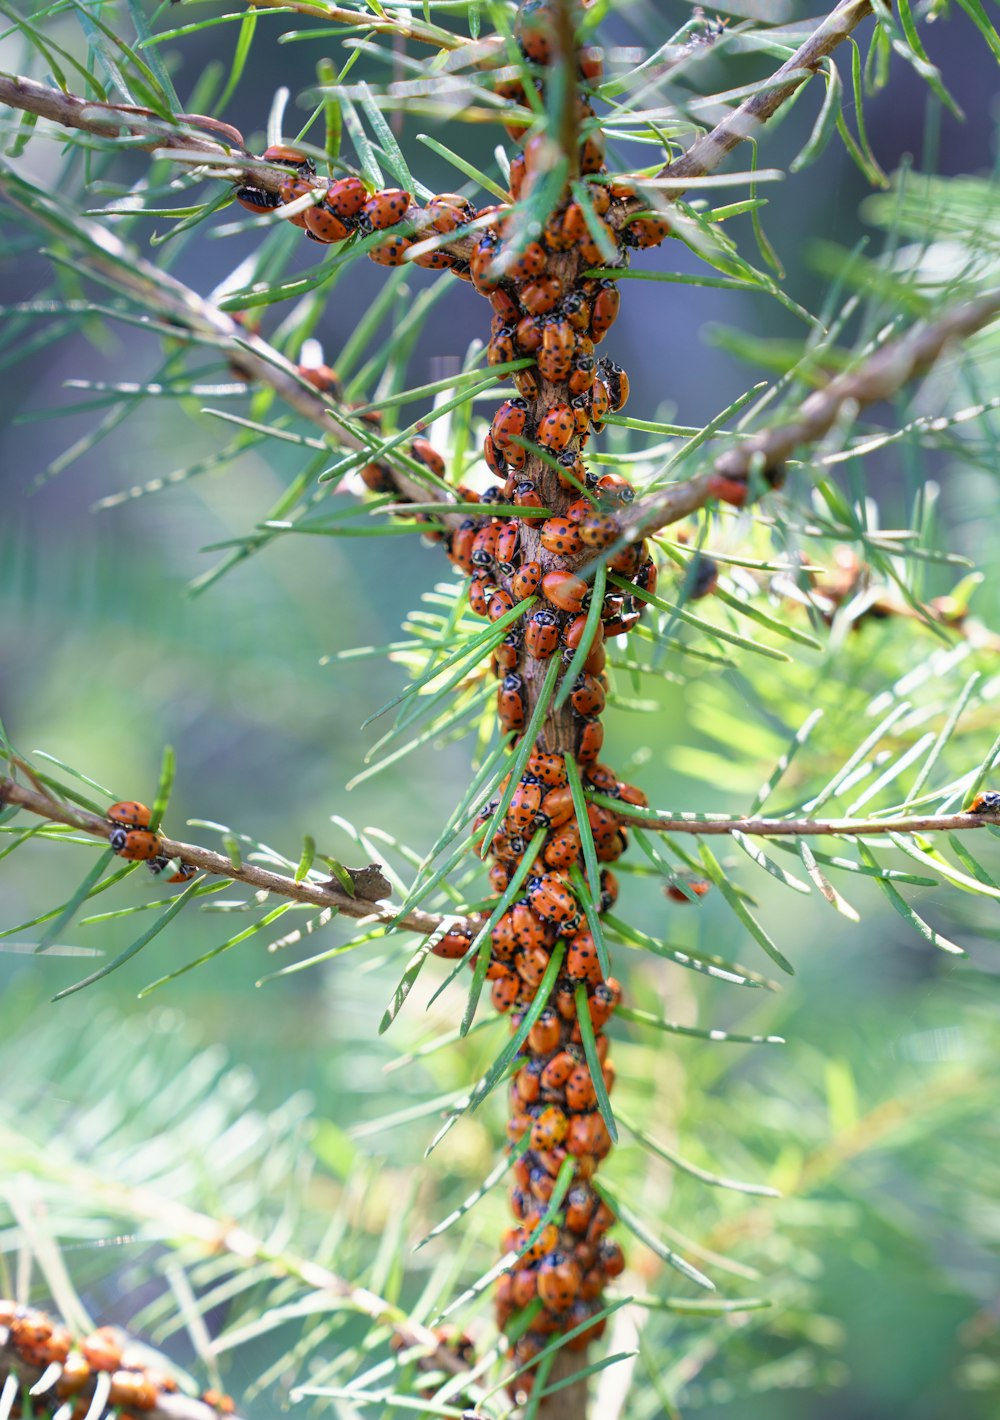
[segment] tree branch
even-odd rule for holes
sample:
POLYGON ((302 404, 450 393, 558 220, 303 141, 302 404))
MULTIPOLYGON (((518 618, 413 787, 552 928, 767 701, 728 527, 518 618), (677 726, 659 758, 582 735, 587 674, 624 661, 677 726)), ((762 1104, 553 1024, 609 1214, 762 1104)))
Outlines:
MULTIPOLYGON (((335 885, 306 880, 301 881, 251 864, 235 865, 227 856, 199 846, 163 837, 163 853, 201 871, 243 883, 254 889, 322 908, 335 908, 341 915, 374 924, 378 923, 427 936, 448 921, 464 922, 465 918, 437 915, 414 909, 400 919, 397 908, 360 896, 353 897, 335 885)), ((78 829, 97 837, 107 839, 114 827, 109 821, 87 810, 58 801, 38 788, 29 788, 8 777, 0 780, 0 805, 16 805, 43 818, 78 829)), ((368 869, 358 870, 363 880, 371 875, 368 869)))
POLYGON ((754 470, 777 473, 796 449, 822 440, 845 411, 854 414, 868 405, 892 398, 908 381, 926 372, 951 344, 977 333, 1000 315, 1000 289, 946 311, 936 320, 918 325, 901 337, 884 345, 852 372, 843 373, 806 398, 793 419, 756 434, 720 455, 707 471, 635 503, 622 521, 623 537, 633 540, 686 517, 713 499, 713 481, 721 477, 736 482, 748 479, 754 470))
POLYGON ((871 0, 841 0, 829 16, 784 64, 752 95, 707 134, 696 140, 680 158, 664 166, 657 175, 657 187, 665 180, 677 179, 676 187, 671 181, 667 190, 673 200, 685 192, 684 180, 711 174, 739 143, 748 139, 805 83, 817 72, 820 62, 843 42, 864 18, 872 13, 871 0))
POLYGON ((685 833, 701 836, 741 834, 752 837, 778 837, 835 836, 856 837, 889 833, 911 834, 938 831, 965 831, 985 828, 1000 823, 1000 811, 965 812, 949 815, 920 815, 878 819, 779 819, 760 817, 738 818, 702 818, 691 815, 672 816, 668 813, 640 809, 597 795, 598 802, 614 806, 614 811, 622 818, 654 831, 685 833))
MULTIPOLYGON (((177 339, 194 339, 224 351, 232 364, 247 380, 269 386, 297 413, 322 429, 335 445, 357 451, 369 447, 351 427, 351 412, 321 393, 302 377, 297 367, 270 344, 176 278, 147 261, 111 231, 78 214, 74 218, 73 239, 79 243, 81 267, 139 304, 149 313, 176 328, 177 339)), ((444 492, 434 483, 420 481, 398 463, 393 463, 393 480, 406 501, 442 503, 438 520, 450 526, 461 521, 461 515, 447 513, 444 492)), ((30 205, 11 189, 13 177, 0 170, 0 193, 29 218, 65 240, 65 226, 60 212, 30 205)))

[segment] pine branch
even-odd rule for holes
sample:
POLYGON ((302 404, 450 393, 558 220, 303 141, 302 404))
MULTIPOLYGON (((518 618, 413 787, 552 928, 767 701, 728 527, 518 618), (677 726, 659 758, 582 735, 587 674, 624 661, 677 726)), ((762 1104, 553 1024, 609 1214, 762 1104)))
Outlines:
MULTIPOLYGON (((329 884, 301 881, 249 864, 236 865, 227 856, 205 848, 163 837, 163 854, 202 871, 243 883, 256 890, 320 907, 336 908, 342 916, 389 925, 425 936, 437 930, 445 921, 461 920, 414 910, 399 918, 397 909, 362 896, 372 878, 371 868, 353 871, 351 875, 358 884, 358 896, 352 897, 332 880, 329 884)), ((16 805, 47 820, 64 824, 106 840, 115 826, 108 821, 84 809, 58 801, 38 787, 29 789, 10 778, 0 779, 0 805, 16 805)))
MULTIPOLYGON (((350 411, 319 392, 303 378, 296 366, 267 342, 185 284, 143 258, 111 231, 78 214, 74 219, 74 239, 79 241, 78 259, 81 272, 88 272, 139 303, 148 314, 176 328, 177 338, 195 340, 218 347, 247 380, 271 387, 293 410, 322 429, 336 445, 359 452, 367 446, 350 426, 350 411)), ((66 235, 60 214, 46 206, 32 206, 12 189, 13 177, 0 170, 0 194, 30 219, 64 239, 66 235)), ((393 480, 405 499, 412 502, 444 502, 441 492, 434 484, 420 482, 397 464, 393 464, 393 480)), ((461 522, 461 516, 441 512, 438 519, 448 525, 461 522)))
POLYGON ((671 181, 667 190, 672 200, 683 196, 685 180, 711 174, 739 143, 753 137, 756 131, 776 113, 798 89, 818 72, 821 60, 834 51, 873 10, 870 0, 841 0, 829 16, 784 64, 749 97, 707 134, 696 140, 680 158, 664 166, 657 175, 657 184, 677 178, 677 187, 671 181))
POLYGON ((880 819, 779 819, 759 817, 741 818, 700 818, 693 815, 674 816, 634 808, 619 802, 614 809, 618 816, 654 831, 692 834, 699 836, 741 834, 753 837, 784 837, 829 836, 858 837, 892 832, 910 834, 940 831, 954 832, 986 828, 1000 823, 1000 810, 969 812, 947 815, 906 816, 880 819))
POLYGON ((935 320, 919 324, 897 340, 889 342, 863 362, 856 370, 836 376, 824 387, 808 395, 793 418, 751 437, 718 457, 710 469, 686 481, 673 485, 654 497, 636 502, 622 520, 622 538, 630 541, 682 519, 713 500, 719 479, 743 484, 755 470, 778 481, 788 458, 799 448, 819 442, 845 413, 854 414, 872 404, 890 399, 909 381, 924 374, 954 342, 969 338, 1000 316, 1000 289, 946 311, 935 320))

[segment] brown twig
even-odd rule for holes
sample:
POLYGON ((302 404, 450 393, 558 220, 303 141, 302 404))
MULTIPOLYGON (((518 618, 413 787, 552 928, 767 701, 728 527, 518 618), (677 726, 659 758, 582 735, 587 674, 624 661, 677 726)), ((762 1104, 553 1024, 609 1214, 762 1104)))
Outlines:
MULTIPOLYGON (((323 430, 333 445, 359 452, 368 447, 351 425, 351 412, 316 390, 301 375, 297 367, 261 337, 248 331, 232 316, 138 254, 109 229, 100 227, 79 213, 74 220, 74 237, 80 244, 79 266, 159 317, 160 321, 176 328, 177 340, 193 340, 219 348, 247 380, 271 387, 293 410, 323 430)), ((392 464, 394 482, 406 501, 442 503, 438 520, 449 526, 462 520, 460 515, 448 514, 443 490, 433 483, 420 481, 392 459, 391 453, 384 457, 392 464)), ((63 238, 66 234, 58 213, 40 205, 30 207, 11 190, 0 168, 0 193, 26 216, 63 238)))
POLYGON ((880 819, 776 819, 760 817, 738 818, 702 818, 691 815, 673 816, 665 812, 652 816, 650 811, 630 808, 627 804, 616 803, 615 813, 652 831, 684 833, 702 836, 741 834, 751 837, 784 837, 829 836, 862 837, 888 833, 911 834, 939 831, 968 831, 997 825, 1000 819, 999 813, 960 813, 949 815, 919 815, 880 819))
POLYGON ((935 320, 922 323, 875 352, 855 370, 837 376, 825 386, 807 396, 792 419, 752 436, 719 456, 710 469, 634 504, 623 523, 623 535, 634 539, 690 515, 713 498, 712 480, 719 476, 733 480, 746 480, 754 470, 777 473, 796 449, 817 443, 830 431, 841 415, 893 397, 908 381, 926 372, 954 342, 968 338, 1000 316, 1000 289, 947 311, 935 320))
MULTIPOLYGON (((392 926, 425 936, 437 930, 446 920, 459 920, 416 910, 399 917, 397 908, 359 896, 353 897, 340 888, 310 880, 301 881, 251 864, 234 864, 226 855, 195 845, 163 837, 163 854, 204 872, 243 883, 254 889, 322 908, 336 908, 342 916, 392 926)), ((0 780, 0 804, 17 805, 40 817, 78 829, 97 837, 108 838, 115 825, 88 810, 58 800, 36 788, 29 788, 8 777, 0 780)), ((357 870, 367 878, 370 869, 357 870)))
POLYGON ((677 179, 679 185, 668 189, 670 198, 677 198, 685 192, 684 180, 711 174, 739 143, 748 139, 805 83, 818 72, 820 62, 843 42, 864 18, 872 13, 871 0, 840 0, 833 11, 766 83, 708 133, 696 140, 680 158, 664 166, 657 175, 658 180, 677 179))

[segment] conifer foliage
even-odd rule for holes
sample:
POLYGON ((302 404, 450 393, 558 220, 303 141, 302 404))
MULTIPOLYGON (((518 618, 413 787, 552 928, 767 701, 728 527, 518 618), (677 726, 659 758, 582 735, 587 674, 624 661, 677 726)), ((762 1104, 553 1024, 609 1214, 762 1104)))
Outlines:
MULTIPOLYGON (((999 750, 965 714, 998 694, 977 661, 996 655, 997 635, 970 618, 967 583, 925 597, 909 577, 914 553, 949 567, 949 553, 868 526, 866 505, 830 475, 838 458, 860 461, 896 436, 853 435, 852 420, 984 333, 1000 311, 1000 297, 974 243, 977 211, 954 210, 970 254, 958 278, 934 285, 928 270, 839 258, 852 309, 812 318, 783 292, 760 220, 759 169, 747 198, 714 208, 716 169, 821 73, 827 96, 795 166, 814 161, 835 130, 872 183, 885 185, 857 108, 857 138, 847 129, 837 51, 850 52, 855 100, 862 105, 866 81, 853 31, 870 22, 869 88, 884 83, 890 53, 906 54, 938 93, 909 6, 842 0, 820 24, 793 34, 696 18, 633 68, 608 69, 598 27, 614 4, 556 0, 466 4, 396 9, 313 6, 346 36, 427 47, 475 119, 502 126, 496 177, 429 139, 462 177, 462 192, 431 193, 385 117, 396 97, 326 67, 312 121, 290 135, 279 96, 259 155, 222 117, 183 112, 139 5, 130 10, 138 41, 125 41, 98 11, 80 7, 97 65, 74 96, 54 43, 25 23, 24 34, 59 82, 0 75, 0 99, 25 115, 4 167, 3 193, 16 217, 48 233, 87 279, 112 287, 113 302, 22 303, 16 317, 142 319, 168 344, 165 379, 184 391, 186 353, 205 348, 225 363, 237 393, 277 393, 297 418, 293 426, 258 399, 247 417, 225 414, 243 439, 297 442, 306 462, 285 499, 194 588, 204 593, 230 568, 292 530, 336 537, 356 510, 329 512, 329 488, 351 491, 393 531, 415 531, 459 573, 431 595, 401 652, 414 677, 390 706, 398 715, 366 777, 432 740, 477 728, 476 770, 440 837, 409 883, 319 857, 308 842, 298 864, 223 830, 223 853, 168 837, 163 827, 174 767, 168 753, 153 806, 109 799, 82 772, 28 758, 3 737, 2 828, 14 850, 33 837, 17 814, 36 815, 47 837, 79 836, 104 851, 67 902, 36 919, 48 947, 94 893, 146 866, 178 894, 127 950, 60 994, 69 996, 121 967, 179 915, 230 880, 279 900, 217 951, 263 930, 293 905, 314 914, 299 938, 338 917, 359 920, 355 944, 412 933, 419 939, 381 1026, 391 1026, 430 956, 472 973, 457 1035, 471 1031, 484 993, 509 1022, 509 1037, 476 1084, 449 1112, 442 1134, 501 1085, 509 1098, 506 1152, 491 1183, 506 1178, 512 1215, 498 1260, 444 1314, 494 1289, 498 1382, 484 1387, 473 1341, 451 1327, 431 1333, 393 1317, 395 1352, 425 1347, 410 1390, 434 1415, 581 1414, 580 1384, 619 1358, 596 1350, 621 1297, 608 1291, 628 1265, 620 1234, 629 1229, 696 1294, 715 1289, 706 1269, 652 1235, 599 1172, 618 1139, 609 1022, 764 1045, 775 1039, 680 1026, 630 1006, 612 967, 612 947, 640 947, 705 976, 755 989, 773 982, 726 956, 678 950, 629 926, 628 877, 612 866, 634 846, 680 912, 712 893, 778 970, 792 969, 709 837, 737 843, 757 871, 857 918, 829 875, 869 877, 922 939, 950 952, 959 949, 918 914, 899 886, 942 882, 991 898, 1000 888, 964 845, 966 833, 997 829, 1000 801, 989 780, 999 750), (783 815, 760 813, 820 720, 807 717, 747 812, 728 818, 652 810, 645 792, 604 761, 604 713, 618 676, 658 677, 665 655, 716 667, 794 665, 785 647, 819 653, 823 635, 883 619, 949 642, 972 673, 923 709, 934 730, 895 744, 887 762, 872 754, 911 707, 891 679, 871 730, 824 772, 822 755, 783 815), (724 283, 770 295, 807 324, 809 336, 765 397, 755 388, 702 430, 627 416, 629 374, 613 357, 613 324, 636 279, 666 279, 670 241, 683 242, 724 283), (108 157, 136 145, 171 167, 164 187, 215 184, 207 199, 171 214, 179 233, 242 209, 264 243, 259 267, 212 299, 191 291, 94 217, 72 212, 16 166, 39 118, 64 127, 108 157), (386 307, 380 298, 335 367, 302 351, 330 278, 359 256, 398 272, 421 266, 481 297, 483 336, 460 375, 408 391, 403 380, 421 302, 360 374, 356 368, 386 307), (712 96, 725 115, 705 132, 670 86, 738 37, 747 52, 780 53, 783 64, 744 97, 712 96), (296 299, 307 314, 271 345, 259 333, 267 307, 296 299), (313 272, 283 280, 294 227, 321 252, 313 272), (744 258, 723 224, 750 217, 767 270, 744 258), (871 304, 852 351, 836 344, 862 301, 871 304), (760 846, 769 839, 796 854, 804 883, 760 846), (809 489, 801 453, 816 445, 825 456, 809 489), (488 861, 488 896, 460 873, 488 861), (712 547, 721 526, 739 531, 736 551, 712 547), (672 93, 670 104, 644 107, 647 88, 672 93), (424 402, 423 417, 401 424, 399 408, 424 402), (636 443, 600 451, 608 429, 636 443), (887 295, 900 311, 879 322, 887 295), (476 400, 497 398, 485 421, 476 400), (807 846, 834 837, 832 853, 807 846)), ((218 1391, 170 1400, 176 1386, 105 1332, 79 1342, 58 1322, 7 1301, 0 1306, 3 1420, 31 1387, 37 1414, 170 1413, 193 1420, 233 1405, 218 1391)), ((936 420, 910 426, 927 439, 956 437, 991 407, 949 399, 936 420)), ((221 106, 239 75, 259 12, 248 10, 221 106)), ((961 6, 990 46, 1000 43, 978 4, 961 6)), ((904 185, 884 226, 914 220, 904 185)), ((151 389, 121 396, 124 413, 151 389)), ((108 502, 158 491, 142 485, 108 502)))

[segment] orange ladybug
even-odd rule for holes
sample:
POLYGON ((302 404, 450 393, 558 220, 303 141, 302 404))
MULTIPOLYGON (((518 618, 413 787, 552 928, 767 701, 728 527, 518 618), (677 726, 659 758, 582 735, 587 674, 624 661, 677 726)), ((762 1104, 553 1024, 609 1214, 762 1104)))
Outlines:
POLYGON ((146 829, 134 829, 116 828, 109 836, 109 844, 117 855, 130 860, 145 861, 162 856, 163 842, 161 836, 146 829))
POLYGON ((566 571, 554 570, 543 575, 541 582, 541 589, 544 596, 561 611, 575 615, 581 612, 589 601, 590 588, 582 578, 566 571))
POLYGON ((383 189, 375 193, 362 204, 360 211, 360 225, 363 231, 385 230, 400 221, 406 214, 412 202, 411 194, 400 189, 383 189))
POLYGON ((143 829, 148 828, 151 820, 151 810, 145 805, 136 801, 120 801, 112 805, 108 810, 106 816, 113 824, 132 829, 143 829))
POLYGON ((535 441, 542 447, 558 452, 566 448, 576 432, 574 416, 571 408, 563 403, 556 403, 548 408, 538 424, 535 441))

